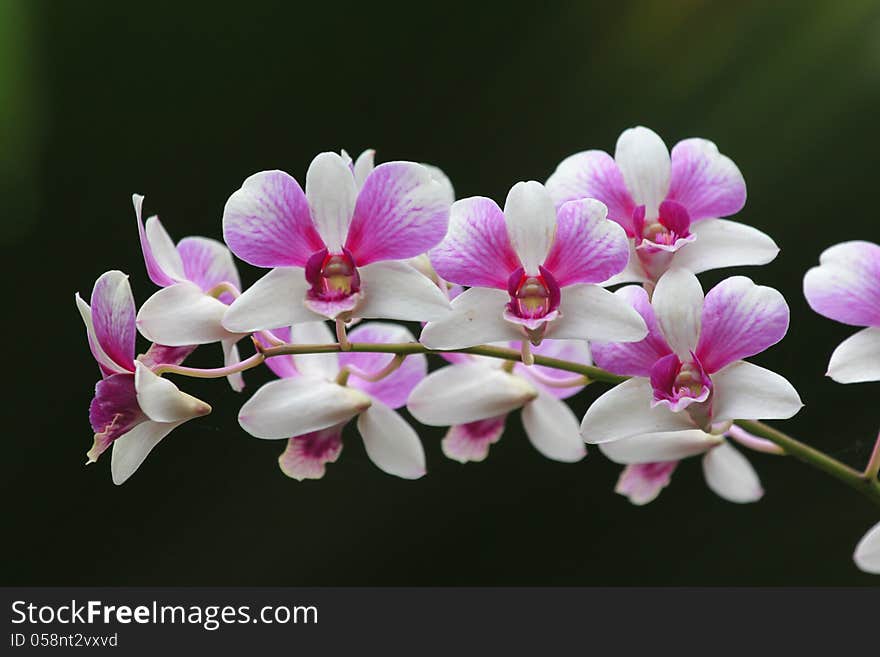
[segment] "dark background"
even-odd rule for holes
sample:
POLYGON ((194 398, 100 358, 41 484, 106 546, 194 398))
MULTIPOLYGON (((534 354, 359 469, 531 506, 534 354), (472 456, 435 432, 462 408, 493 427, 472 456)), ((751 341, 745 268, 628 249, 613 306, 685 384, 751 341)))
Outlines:
MULTIPOLYGON (((855 542, 880 516, 860 495, 792 459, 752 455, 767 496, 754 506, 724 503, 705 488, 697 458, 682 464, 671 486, 650 506, 637 509, 612 491, 619 469, 595 451, 585 461, 569 466, 542 459, 526 441, 516 418, 485 463, 462 466, 440 455, 441 429, 422 430, 430 476, 413 483, 385 476, 370 464, 355 433, 348 434, 343 456, 322 481, 298 483, 281 475, 275 460, 284 443, 251 439, 234 419, 242 401, 221 382, 187 382, 185 389, 215 405, 215 414, 174 431, 127 484, 116 488, 109 479, 109 452, 96 466, 83 466, 92 439, 86 413, 97 373, 72 299, 75 290, 87 297, 98 274, 115 267, 128 272, 139 303, 152 293, 137 241, 129 194, 141 192, 175 238, 197 233, 219 238, 223 204, 246 176, 258 170, 282 167, 301 179, 312 156, 323 150, 378 148, 378 160, 407 159, 436 163, 450 175, 459 197, 482 194, 502 200, 513 181, 546 178, 563 157, 588 147, 611 150, 620 131, 638 123, 654 128, 670 145, 689 136, 709 137, 742 168, 750 198, 739 218, 770 233, 783 249, 774 264, 741 272, 783 290, 792 308, 792 329, 786 341, 755 360, 791 378, 807 406, 785 429, 855 466, 863 466, 880 422, 877 384, 839 386, 822 376, 833 347, 854 330, 811 314, 801 294, 801 278, 825 247, 850 238, 879 239, 876 196, 880 138, 880 9, 875 2, 705 2, 575 3, 525 7, 411 3, 401 7, 252 1, 221 11, 215 3, 36 2, 0 0, 0 201, 4 272, 5 430, 0 497, 2 584, 277 584, 877 584, 850 562, 855 542)), ((196 362, 216 363, 219 347, 207 347, 196 362)), ((579 414, 598 389, 573 401, 579 414)), ((706 288, 732 270, 702 276, 706 288)), ((246 284, 260 272, 241 266, 246 284)), ((251 373, 250 391, 266 377, 251 373)))

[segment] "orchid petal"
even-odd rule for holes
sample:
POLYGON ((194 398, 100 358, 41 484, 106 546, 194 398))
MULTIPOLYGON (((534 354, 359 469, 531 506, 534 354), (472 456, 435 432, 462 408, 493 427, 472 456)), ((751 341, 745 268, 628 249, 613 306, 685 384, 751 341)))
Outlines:
POLYGON ((483 461, 488 455, 490 446, 498 442, 502 435, 505 427, 506 413, 495 417, 451 426, 441 442, 441 448, 445 456, 460 463, 475 462, 483 461))
POLYGON ((653 219, 657 217, 660 203, 664 200, 668 193, 670 181, 670 156, 665 144, 659 136, 648 128, 638 127, 623 131, 616 144, 615 159, 621 171, 627 187, 636 205, 646 205, 646 219, 653 219))
MULTIPOLYGON (((538 389, 541 394, 548 394, 559 399, 565 399, 578 393, 583 389, 582 385, 558 387, 550 384, 563 382, 578 376, 569 372, 536 364, 529 366, 517 362, 514 367, 514 372, 518 375, 524 377, 538 389)), ((531 348, 533 354, 537 356, 549 357, 586 365, 593 365, 588 343, 583 340, 559 340, 549 339, 542 341, 540 345, 531 348)), ((512 348, 521 349, 521 344, 511 344, 512 348)))
MULTIPOLYGON (((328 381, 335 379, 340 370, 340 359, 339 354, 332 352, 327 353, 295 354, 291 356, 297 373, 316 379, 328 381)), ((288 342, 297 345, 323 345, 335 343, 337 339, 325 321, 318 322, 307 322, 298 325, 291 330, 288 342)))
POLYGON ((284 474, 299 481, 306 479, 320 479, 325 475, 325 464, 336 462, 342 450, 343 445, 341 433, 343 424, 290 438, 284 451, 279 457, 279 466, 284 474))
POLYGON ((608 218, 622 226, 629 235, 633 234, 632 217, 635 205, 619 167, 612 157, 603 151, 597 150, 590 150, 570 156, 561 162, 555 171, 546 182, 546 187, 558 208, 567 201, 589 198, 597 199, 608 207, 608 218))
POLYGON ((426 473, 426 464, 424 450, 416 432, 398 413, 379 401, 374 401, 372 405, 358 417, 358 430, 363 440, 368 457, 379 469, 388 474, 407 479, 418 479, 426 473))
POLYGON ((704 139, 692 138, 678 142, 673 148, 671 155, 671 171, 668 198, 682 204, 687 210, 693 222, 706 218, 730 216, 740 211, 746 202, 746 187, 742 174, 731 159, 719 153, 717 146, 712 142, 704 139))
MULTIPOLYGON (((176 247, 181 258, 186 279, 194 283, 205 292, 209 291, 220 283, 230 283, 240 290, 241 286, 240 278, 229 249, 222 243, 216 240, 202 237, 188 237, 181 240, 176 247)), ((231 298, 220 298, 227 302, 231 302, 231 298)))
POLYGON ((127 276, 119 271, 113 270, 104 273, 96 280, 91 297, 91 307, 76 294, 76 302, 87 330, 90 347, 95 358, 102 367, 111 372, 131 372, 133 368, 132 362, 135 350, 135 306, 127 276))
POLYGON ((709 291, 703 304, 699 342, 696 349, 696 355, 707 372, 716 372, 728 364, 759 353, 781 340, 786 334, 789 323, 789 308, 782 294, 770 287, 756 285, 751 279, 741 276, 735 276, 724 280, 709 291))
POLYGON ((599 444, 643 434, 686 430, 695 428, 686 413, 674 413, 664 406, 651 406, 653 390, 649 381, 643 378, 632 378, 606 392, 594 401, 586 413, 581 425, 581 434, 586 443, 599 444))
POLYGON ((325 152, 316 156, 312 161, 307 172, 305 191, 314 225, 330 253, 341 253, 352 218, 358 193, 352 171, 339 154, 329 152, 325 152))
POLYGON ((239 422, 243 429, 257 438, 280 439, 308 433, 343 423, 347 421, 370 406, 372 400, 360 391, 333 383, 309 377, 298 377, 275 380, 262 386, 242 407, 239 414, 239 422))
POLYGON ((758 501, 764 494, 759 478, 753 467, 746 457, 726 442, 719 445, 705 454, 702 460, 702 466, 705 479, 708 486, 711 490, 724 499, 736 503, 749 503, 758 501))
POLYGON ((309 289, 303 269, 296 267, 278 267, 261 278, 230 305, 221 323, 229 332, 245 333, 282 327, 308 322, 323 321, 323 317, 307 309, 303 302, 309 289))
POLYGON ((545 337, 556 339, 575 339, 608 341, 612 340, 628 342, 642 340, 648 334, 645 322, 636 310, 623 298, 599 286, 590 284, 577 284, 562 289, 560 306, 560 317, 549 324, 545 337))
POLYGON ((461 424, 498 416, 521 407, 538 396, 538 391, 523 378, 510 374, 497 367, 487 367, 482 361, 445 367, 431 373, 414 388, 407 403, 407 408, 414 417, 425 425, 440 426, 461 424))
POLYGON ((153 421, 166 423, 181 422, 200 416, 209 414, 212 410, 210 405, 188 394, 181 391, 170 381, 157 375, 140 362, 136 362, 135 383, 138 404, 146 416, 153 421))
POLYGON ((184 279, 183 267, 172 240, 162 226, 157 217, 150 217, 145 228, 142 219, 142 209, 144 197, 133 193, 132 199, 135 212, 141 248, 149 278, 157 285, 164 287, 184 279))
POLYGON ((458 349, 488 343, 522 339, 526 336, 517 326, 505 320, 502 314, 509 298, 506 292, 494 289, 474 287, 467 290, 453 300, 451 306, 452 310, 445 319, 429 322, 422 331, 420 341, 430 349, 458 349))
POLYGON ((374 170, 375 166, 374 162, 375 154, 375 149, 367 149, 362 152, 355 161, 353 165, 353 172, 357 188, 361 189, 370 173, 374 170))
POLYGON ((638 506, 642 506, 656 499, 663 488, 667 487, 671 481, 671 476, 678 464, 677 460, 663 462, 637 463, 626 466, 621 473, 615 487, 615 493, 626 496, 631 503, 638 506))
POLYGON ((114 441, 111 459, 111 471, 113 483, 119 486, 129 479, 140 466, 152 450, 162 439, 183 422, 164 423, 160 422, 147 421, 138 425, 126 434, 114 441))
MULTIPOLYGON (((223 340, 221 344, 224 356, 224 367, 232 367, 240 363, 240 354, 237 345, 238 336, 223 340)), ((227 376, 227 380, 234 391, 240 392, 245 388, 242 372, 236 372, 227 376)))
POLYGON ((617 224, 606 218, 607 209, 604 204, 593 199, 567 202, 559 207, 557 228, 554 241, 544 263, 544 268, 551 272, 559 286, 563 287, 576 283, 600 283, 621 272, 626 267, 629 256, 629 244, 624 230, 617 224))
POLYGON ((554 239, 557 226, 557 217, 553 201, 546 189, 538 181, 516 183, 511 189, 505 202, 504 213, 510 244, 517 255, 527 275, 536 276, 540 273, 538 267, 544 263, 554 239))
POLYGON ((455 192, 453 184, 445 172, 438 167, 427 163, 422 163, 423 167, 428 170, 433 180, 441 185, 443 195, 447 205, 451 205, 455 200, 455 192))
POLYGON ((100 380, 95 387, 95 395, 89 406, 89 420, 94 433, 93 445, 87 454, 89 462, 93 462, 117 439, 130 431, 139 424, 148 420, 138 405, 133 375, 127 374, 114 374, 100 380))
POLYGON ((503 213, 493 200, 482 197, 472 197, 457 201, 451 206, 449 228, 445 238, 429 255, 434 268, 443 279, 463 285, 507 289, 509 275, 520 267, 519 258, 510 243, 503 213))
POLYGON ((522 412, 523 427, 529 440, 538 452, 548 458, 563 462, 576 462, 586 456, 586 449, 580 436, 578 419, 567 405, 558 399, 545 393, 540 393, 536 398, 524 406, 522 412))
POLYGON ((363 294, 363 298, 354 311, 355 317, 394 319, 404 321, 430 321, 448 317, 450 313, 450 304, 446 294, 430 280, 409 264, 399 261, 376 262, 359 269, 363 294))
POLYGON ((413 162, 390 162, 379 165, 368 176, 358 197, 346 244, 359 266, 386 260, 403 260, 426 252, 440 243, 447 231, 451 199, 443 185, 434 179, 428 169, 413 162))
POLYGON ((835 381, 839 383, 854 383, 880 380, 880 327, 871 327, 859 331, 842 342, 833 352, 829 364, 827 374, 835 381))
POLYGON ((208 343, 230 339, 234 336, 223 326, 222 322, 228 307, 216 298, 206 295, 195 283, 181 282, 162 289, 152 295, 142 306, 137 316, 137 327, 148 340, 170 346, 179 346, 208 343))
POLYGON ((245 180, 241 188, 231 195, 223 210, 223 232, 224 240, 234 254, 246 262, 259 267, 304 267, 312 254, 325 248, 312 220, 307 199, 298 182, 286 172, 276 170, 256 173, 245 180))
POLYGON ((712 375, 714 390, 712 406, 713 421, 775 419, 787 419, 795 415, 803 405, 797 392, 788 380, 776 373, 748 362, 738 361, 712 375))
POLYGON ((687 269, 696 274, 711 270, 729 267, 766 264, 774 260, 779 252, 779 248, 770 236, 751 226, 736 222, 722 219, 707 219, 691 225, 691 234, 696 238, 676 252, 674 262, 675 266, 687 269))
POLYGON ((856 547, 853 559, 858 568, 865 572, 873 574, 880 574, 880 522, 865 534, 856 547))
POLYGON ((843 323, 858 326, 880 326, 880 245, 862 241, 849 241, 830 247, 820 255, 820 265, 809 270, 804 278, 803 289, 808 302, 813 310, 824 316, 843 323))
POLYGON ((691 456, 704 453, 723 443, 723 438, 695 429, 643 434, 601 444, 600 451, 613 462, 626 465, 664 461, 676 461, 691 456))
POLYGON ((685 269, 675 268, 667 271, 659 280, 653 293, 652 304, 658 323, 669 346, 683 362, 691 360, 691 354, 697 347, 700 334, 704 295, 700 284, 695 275, 685 269))

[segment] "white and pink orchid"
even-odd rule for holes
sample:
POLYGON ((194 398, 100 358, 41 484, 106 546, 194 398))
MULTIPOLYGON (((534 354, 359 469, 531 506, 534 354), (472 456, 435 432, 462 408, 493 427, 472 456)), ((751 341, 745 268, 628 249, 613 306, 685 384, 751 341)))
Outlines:
MULTIPOLYGON (((229 250, 221 242, 203 237, 186 237, 175 245, 157 216, 148 217, 145 226, 142 217, 143 196, 136 194, 132 197, 136 216, 141 247, 148 275, 153 282, 162 288, 143 304, 137 316, 137 327, 143 335, 154 342, 172 346, 196 345, 221 342, 225 365, 230 368, 241 360, 236 343, 245 335, 226 330, 221 323, 228 306, 239 292, 241 287, 239 275, 229 250)), ((245 385, 239 372, 226 377, 234 390, 241 391, 245 385)))
MULTIPOLYGON (((603 443, 638 436, 646 437, 669 432, 685 432, 682 438, 688 443, 700 433, 721 434, 733 420, 790 418, 803 406, 796 391, 784 377, 741 359, 756 355, 781 340, 788 328, 790 310, 780 292, 757 284, 742 276, 725 279, 705 295, 694 273, 678 268, 670 270, 659 279, 651 301, 643 287, 626 286, 614 293, 632 305, 644 319, 650 331, 644 340, 634 343, 592 343, 593 357, 598 366, 614 373, 633 377, 600 396, 588 409, 581 427, 586 442, 603 443)), ((638 461, 666 460, 648 457, 638 461)))
POLYGON ((854 560, 857 566, 862 570, 868 573, 880 575, 880 522, 871 528, 863 537, 858 544, 854 553, 854 560))
POLYGON ((871 242, 853 241, 831 246, 820 255, 820 265, 809 270, 804 278, 803 289, 807 300, 812 309, 823 316, 848 325, 866 327, 845 340, 833 351, 826 374, 839 383, 854 383, 880 380, 880 246, 871 242))
MULTIPOLYGON (((451 426, 442 443, 445 456, 460 462, 481 461, 487 457, 490 446, 500 440, 508 414, 520 408, 525 434, 536 450, 547 458, 564 462, 574 462, 584 458, 586 451, 580 436, 577 418, 563 400, 579 392, 584 386, 584 378, 538 365, 526 366, 520 363, 507 370, 499 359, 457 353, 452 365, 431 373, 414 388, 407 403, 410 414, 425 425, 451 426)), ((546 340, 534 352, 539 355, 566 359, 572 362, 590 364, 589 349, 584 341, 546 340)))
MULTIPOLYGON (((294 479, 315 479, 324 476, 326 463, 336 462, 342 448, 342 428, 357 416, 357 426, 369 457, 383 472, 407 479, 419 478, 426 473, 425 455, 417 434, 395 410, 403 406, 411 390, 426 376, 427 364, 423 354, 407 356, 397 369, 378 380, 373 379, 389 369, 395 356, 391 354, 343 352, 273 357, 265 362, 282 378, 262 386, 241 409, 238 420, 245 431, 259 439, 287 439, 287 448, 278 460, 283 472, 294 479)), ((353 340, 374 343, 415 342, 412 335, 404 326, 372 321, 357 327, 350 333, 353 340)), ((324 322, 301 323, 288 331, 276 331, 277 335, 296 344, 325 344, 333 341, 332 333, 324 322)))
POLYGON ((135 472, 155 446, 176 427, 190 419, 211 413, 211 406, 181 391, 171 382, 155 374, 152 369, 161 364, 178 364, 192 351, 191 347, 174 348, 153 344, 147 353, 135 360, 135 305, 127 276, 120 271, 108 271, 98 278, 93 288, 90 306, 76 293, 75 300, 86 327, 89 346, 102 374, 89 409, 90 422, 95 433, 93 446, 88 453, 88 462, 94 462, 112 444, 111 472, 114 483, 122 484, 135 472))
POLYGON ((410 162, 388 162, 371 169, 372 156, 361 156, 354 167, 348 158, 329 152, 318 155, 307 170, 305 193, 295 179, 282 171, 266 171, 250 176, 226 204, 223 217, 224 238, 234 254, 252 265, 274 268, 231 304, 222 323, 232 332, 248 332, 328 319, 379 318, 419 321, 440 318, 449 312, 448 300, 434 285, 403 260, 422 254, 440 242, 447 229, 450 199, 449 189, 424 166, 410 162))
POLYGON ((442 243, 428 254, 438 274, 449 282, 471 287, 452 302, 452 312, 445 318, 427 323, 420 342, 433 349, 455 349, 485 343, 527 340, 537 346, 544 338, 563 339, 639 340, 645 336, 645 324, 630 306, 598 285, 623 269, 629 257, 625 233, 618 225, 606 218, 606 207, 600 202, 588 199, 564 204, 557 211, 546 189, 539 182, 519 182, 510 189, 503 212, 490 198, 474 197, 458 201, 452 206, 449 231, 442 243))
POLYGON ((623 227, 631 241, 632 252, 627 269, 607 283, 654 282, 671 266, 686 268, 695 273, 730 266, 766 264, 775 258, 779 249, 769 236, 747 225, 723 219, 740 211, 746 200, 745 181, 734 162, 719 152, 715 144, 705 139, 686 139, 676 144, 670 153, 661 138, 648 128, 638 127, 623 131, 617 142, 614 157, 601 150, 590 150, 578 153, 563 160, 547 181, 547 187, 557 205, 580 198, 595 198, 606 204, 609 217, 623 227))

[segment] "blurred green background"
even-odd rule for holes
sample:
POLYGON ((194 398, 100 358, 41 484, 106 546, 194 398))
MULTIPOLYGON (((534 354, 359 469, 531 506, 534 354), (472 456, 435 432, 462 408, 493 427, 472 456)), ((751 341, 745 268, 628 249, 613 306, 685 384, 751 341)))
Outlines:
MULTIPOLYGON (((227 10, 208 3, 39 2, 0 0, 0 204, 5 275, 6 423, 0 498, 4 537, 0 544, 3 584, 185 585, 490 584, 878 584, 850 563, 855 542, 880 516, 880 511, 830 478, 786 458, 753 455, 767 495, 756 505, 738 506, 720 500, 705 488, 697 458, 683 464, 657 502, 639 509, 611 492, 620 469, 597 452, 574 466, 550 462, 533 451, 515 419, 486 462, 461 466, 440 455, 441 430, 423 429, 430 476, 416 482, 399 481, 374 469, 352 431, 340 460, 322 481, 297 483, 282 476, 275 461, 284 444, 247 437, 234 420, 242 400, 222 382, 187 382, 186 389, 214 404, 215 414, 174 431, 126 486, 112 486, 107 455, 96 466, 83 466, 91 438, 86 412, 97 374, 72 297, 108 268, 125 270, 140 303, 153 291, 141 259, 129 195, 144 192, 148 212, 159 212, 170 234, 220 237, 222 205, 247 175, 280 167, 300 178, 317 151, 376 147, 379 160, 409 159, 437 164, 449 174, 460 197, 481 193, 502 201, 513 181, 546 178, 564 156, 589 147, 612 150, 618 133, 635 124, 647 124, 672 144, 689 136, 708 137, 737 162, 746 177, 750 198, 739 218, 770 233, 783 249, 774 264, 740 272, 783 290, 792 308, 792 329, 786 341, 755 360, 791 378, 807 405, 786 429, 853 465, 863 465, 880 424, 879 384, 840 386, 822 376, 833 347, 854 330, 813 315, 801 295, 801 275, 835 242, 856 238, 880 241, 875 194, 880 163, 880 5, 875 2, 579 2, 529 6, 427 3, 385 9, 375 4, 248 2, 227 10)), ((215 363, 220 349, 208 347, 195 362, 215 363)), ((572 402, 580 414, 597 389, 572 402)), ((707 287, 733 270, 702 276, 707 287)), ((241 266, 246 284, 260 272, 241 266)), ((251 373, 250 391, 267 377, 251 373)))

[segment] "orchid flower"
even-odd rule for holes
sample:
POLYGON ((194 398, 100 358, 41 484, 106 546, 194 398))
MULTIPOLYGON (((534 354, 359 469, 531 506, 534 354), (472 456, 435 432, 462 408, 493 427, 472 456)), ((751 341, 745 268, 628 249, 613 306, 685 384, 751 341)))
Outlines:
POLYGON ((848 325, 865 327, 841 343, 832 354, 827 372, 828 376, 840 383, 854 383, 880 380, 880 245, 863 241, 853 241, 834 245, 820 255, 820 265, 809 270, 804 278, 803 287, 806 298, 812 309, 823 316, 848 325))
POLYGON ((625 233, 617 224, 606 219, 606 207, 591 198, 562 205, 557 212, 546 190, 539 182, 518 182, 509 192, 503 212, 491 199, 480 197, 465 198, 452 205, 449 231, 443 242, 429 253, 434 268, 444 280, 471 287, 452 302, 452 313, 443 319, 429 322, 422 332, 421 342, 431 349, 457 349, 480 344, 516 340, 538 346, 544 338, 562 339, 639 340, 645 336, 645 324, 627 303, 598 285, 623 269, 628 257, 625 233))
POLYGON ((862 570, 868 573, 875 574, 880 574, 880 522, 869 530, 860 541, 857 546, 854 555, 854 560, 857 566, 862 570))
POLYGON ((735 425, 730 425, 722 435, 713 435, 697 430, 637 436, 599 445, 600 450, 611 460, 625 465, 614 491, 625 496, 635 505, 643 505, 653 501, 668 484, 681 458, 700 455, 704 478, 709 488, 723 499, 736 503, 757 502, 764 493, 759 477, 750 463, 725 437, 730 438, 754 450, 767 453, 780 454, 781 450, 771 442, 752 435, 735 425))
POLYGON ((671 154, 660 137, 648 128, 636 127, 623 132, 618 139, 614 157, 598 149, 581 152, 564 159, 547 181, 547 187, 557 205, 576 199, 595 198, 608 205, 608 216, 623 227, 631 241, 632 255, 625 271, 609 280, 608 284, 628 282, 655 282, 670 266, 683 267, 695 273, 730 266, 766 264, 775 258, 779 250, 771 238, 755 228, 720 218, 740 212, 746 200, 745 181, 734 162, 720 153, 713 142, 702 139, 686 139, 675 145, 671 154))
MULTIPOLYGON (((140 242, 148 275, 153 282, 162 288, 143 304, 137 316, 137 327, 143 335, 154 342, 172 346, 196 345, 220 342, 223 350, 225 366, 230 367, 241 361, 236 343, 245 336, 225 330, 221 322, 228 305, 239 292, 241 286, 238 272, 228 249, 218 241, 202 237, 186 237, 175 245, 157 216, 148 217, 145 226, 142 220, 143 196, 136 194, 132 196, 138 227, 140 242)), ((240 372, 226 377, 235 391, 242 391, 244 383, 240 372)))
POLYGON ((114 484, 122 484, 135 472, 153 448, 176 427, 190 419, 208 414, 212 410, 209 405, 181 391, 171 382, 155 374, 152 369, 160 364, 181 362, 192 349, 153 345, 147 353, 135 361, 135 306, 127 276, 120 271, 108 271, 98 278, 93 288, 90 306, 76 293, 75 300, 86 327, 89 346, 102 374, 89 409, 90 422, 95 433, 93 446, 87 454, 89 463, 94 462, 112 444, 111 472, 114 484))
MULTIPOLYGON (((784 377, 741 359, 760 353, 783 338, 789 325, 789 310, 784 298, 774 289, 755 284, 742 275, 725 279, 705 295, 694 273, 676 267, 660 277, 650 303, 643 287, 626 286, 614 293, 631 304, 644 319, 649 329, 648 337, 637 343, 592 343, 593 358, 599 366, 614 373, 633 377, 600 396, 588 409, 581 427, 587 443, 602 443, 641 435, 646 443, 664 432, 685 432, 686 443, 699 434, 722 434, 733 420, 784 419, 795 415, 803 405, 796 391, 784 377)), ((642 457, 640 461, 668 460, 642 457)))
POLYGON ((443 238, 448 224, 449 192, 424 166, 409 162, 388 162, 367 173, 359 190, 353 168, 337 153, 322 153, 313 160, 306 176, 305 193, 294 178, 281 171, 263 171, 248 178, 226 203, 223 219, 224 239, 234 253, 249 264, 274 268, 231 305, 222 323, 233 332, 249 332, 327 319, 382 318, 417 321, 440 318, 449 312, 448 301, 439 289, 412 267, 401 261, 426 252, 443 238))
MULTIPOLYGON (((279 459, 282 472, 295 479, 314 479, 323 477, 326 463, 335 462, 342 448, 342 429, 349 420, 357 417, 357 426, 370 460, 385 473, 408 479, 417 479, 425 474, 425 455, 417 434, 395 410, 404 405, 411 390, 426 375, 427 365, 424 355, 411 355, 405 358, 397 369, 376 381, 378 375, 391 370, 395 356, 391 354, 342 352, 276 357, 266 360, 267 364, 282 378, 262 386, 241 409, 238 420, 245 431, 258 438, 271 439, 287 439, 287 447, 279 459)), ((403 326, 379 322, 373 322, 356 327, 351 334, 353 340, 375 343, 415 341, 413 335, 403 326)), ((324 322, 303 323, 276 335, 297 344, 311 344, 332 342, 332 334, 324 322)))
MULTIPOLYGON (((522 421, 527 437, 538 452, 550 459, 566 462, 574 462, 584 458, 586 451, 579 433, 577 417, 562 400, 579 392, 585 385, 584 378, 537 365, 528 367, 518 362, 509 372, 498 359, 462 354, 451 354, 453 364, 431 373, 413 389, 406 406, 410 412, 422 424, 451 427, 442 441, 443 452, 448 457, 459 462, 482 461, 487 457, 490 446, 499 440, 503 432, 507 415, 517 409, 522 408, 522 421)), ((548 340, 536 349, 538 354, 590 364, 589 349, 584 341, 548 340)))

